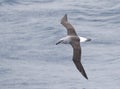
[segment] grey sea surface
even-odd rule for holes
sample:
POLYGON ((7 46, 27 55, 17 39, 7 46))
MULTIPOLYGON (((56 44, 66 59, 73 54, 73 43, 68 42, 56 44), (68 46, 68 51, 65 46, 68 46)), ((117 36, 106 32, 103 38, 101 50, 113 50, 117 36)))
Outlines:
POLYGON ((0 0, 0 89, 120 89, 120 0, 0 0), (68 18, 75 28, 78 35, 85 37, 91 38, 92 40, 91 42, 81 43, 82 51, 82 63, 85 69, 89 79, 87 80, 79 73, 72 61, 72 47, 69 45, 54 45, 61 37, 66 36, 66 29, 59 23, 64 14, 68 14, 68 18))

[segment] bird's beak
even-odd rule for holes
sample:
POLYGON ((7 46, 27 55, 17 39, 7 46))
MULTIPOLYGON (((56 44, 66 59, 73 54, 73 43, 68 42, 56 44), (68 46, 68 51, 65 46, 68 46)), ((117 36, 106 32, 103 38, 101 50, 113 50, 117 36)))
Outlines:
POLYGON ((56 43, 56 45, 60 44, 62 41, 61 39, 60 41, 56 43))

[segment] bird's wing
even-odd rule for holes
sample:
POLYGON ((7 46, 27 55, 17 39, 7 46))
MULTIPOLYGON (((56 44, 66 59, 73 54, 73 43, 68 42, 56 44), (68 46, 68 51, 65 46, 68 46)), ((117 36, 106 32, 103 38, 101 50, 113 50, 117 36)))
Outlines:
POLYGON ((81 51, 80 42, 78 41, 76 41, 72 43, 71 44, 73 48, 73 61, 80 73, 87 79, 88 79, 87 75, 81 63, 81 51))
POLYGON ((75 31, 74 27, 68 22, 67 18, 67 14, 66 13, 62 19, 61 18, 61 23, 67 30, 67 34, 70 35, 77 35, 77 33, 75 31))

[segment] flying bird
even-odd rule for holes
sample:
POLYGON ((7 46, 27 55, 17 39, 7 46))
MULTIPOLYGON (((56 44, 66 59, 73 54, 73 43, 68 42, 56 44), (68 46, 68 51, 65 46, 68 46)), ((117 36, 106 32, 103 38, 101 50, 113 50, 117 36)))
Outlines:
POLYGON ((61 18, 61 23, 67 30, 67 36, 60 39, 56 44, 57 45, 61 43, 64 44, 70 44, 73 48, 73 61, 75 65, 81 74, 87 79, 88 79, 87 75, 85 71, 81 62, 81 51, 80 42, 86 42, 91 40, 91 39, 83 37, 78 36, 73 26, 68 22, 67 18, 67 14, 66 13, 62 19, 61 18))

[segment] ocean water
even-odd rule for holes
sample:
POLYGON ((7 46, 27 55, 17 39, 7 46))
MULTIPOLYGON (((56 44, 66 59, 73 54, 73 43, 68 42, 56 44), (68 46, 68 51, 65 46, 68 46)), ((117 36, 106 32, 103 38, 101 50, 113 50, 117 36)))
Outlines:
POLYGON ((120 89, 120 0, 0 0, 0 89, 120 89), (92 40, 91 42, 83 43, 81 44, 82 50, 82 63, 85 69, 89 79, 87 80, 79 73, 72 61, 72 47, 69 45, 54 45, 61 37, 66 36, 66 29, 59 23, 64 14, 67 14, 69 20, 75 28, 78 35, 85 37, 91 38, 92 40))

